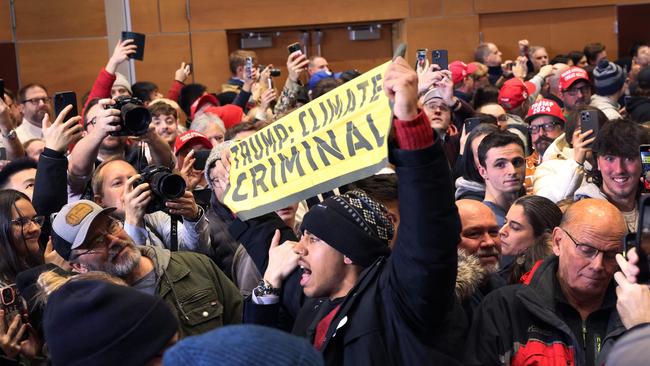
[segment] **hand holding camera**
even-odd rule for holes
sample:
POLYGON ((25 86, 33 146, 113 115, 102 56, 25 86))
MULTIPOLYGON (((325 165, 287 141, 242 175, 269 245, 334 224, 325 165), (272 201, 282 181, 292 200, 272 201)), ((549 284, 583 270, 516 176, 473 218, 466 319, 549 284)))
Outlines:
POLYGON ((180 216, 187 220, 195 222, 199 219, 200 211, 193 194, 189 191, 185 191, 181 198, 171 199, 165 202, 165 205, 169 214, 176 215, 180 216))
POLYGON ((55 151, 64 152, 70 144, 75 143, 81 139, 83 129, 79 122, 81 121, 81 117, 75 116, 64 122, 64 120, 72 109, 72 105, 67 105, 57 117, 53 124, 51 122, 48 114, 45 115, 42 121, 42 129, 46 147, 55 151))
POLYGON ((262 111, 266 112, 266 111, 276 99, 277 97, 276 91, 273 89, 267 89, 262 93, 259 107, 262 111))
POLYGON ((87 121, 93 125, 93 127, 88 136, 95 136, 100 140, 101 140, 112 133, 121 130, 120 121, 121 123, 120 111, 110 107, 116 103, 111 98, 99 100, 98 104, 102 107, 94 118, 94 121, 87 121))
POLYGON ((125 215, 125 223, 135 226, 144 227, 144 223, 143 218, 152 199, 152 193, 148 183, 140 184, 135 183, 142 178, 141 175, 135 175, 127 180, 122 198, 125 215))
POLYGON ((201 180, 203 176, 203 171, 193 168, 196 161, 195 155, 195 151, 191 150, 185 157, 182 165, 179 170, 181 175, 185 181, 187 186, 187 189, 191 191, 198 185, 201 180))
POLYGON ((140 204, 144 204, 146 199, 147 203, 144 208, 146 213, 151 213, 161 211, 169 212, 165 203, 170 200, 173 200, 181 197, 185 194, 187 185, 185 181, 181 175, 172 173, 171 169, 164 166, 149 165, 141 173, 138 178, 134 179, 132 185, 135 187, 132 191, 135 197, 127 197, 137 199, 133 202, 139 206, 135 207, 139 210, 142 208, 140 204), (144 191, 150 191, 151 200, 147 200, 147 197, 141 197, 141 200, 137 198, 142 195, 144 191), (138 187, 145 186, 142 188, 138 187))

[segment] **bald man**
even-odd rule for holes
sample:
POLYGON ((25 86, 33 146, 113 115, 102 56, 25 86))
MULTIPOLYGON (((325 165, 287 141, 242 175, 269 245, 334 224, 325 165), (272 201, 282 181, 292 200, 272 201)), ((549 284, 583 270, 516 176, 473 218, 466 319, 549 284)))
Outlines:
POLYGON ((567 211, 560 225, 553 230, 552 247, 556 256, 543 261, 535 271, 529 284, 507 286, 490 293, 481 304, 469 335, 467 365, 524 364, 566 364, 597 365, 603 364, 614 341, 626 330, 616 310, 616 295, 612 279, 617 267, 615 255, 622 250, 622 240, 627 231, 624 218, 617 208, 606 200, 586 199, 573 204, 567 211))

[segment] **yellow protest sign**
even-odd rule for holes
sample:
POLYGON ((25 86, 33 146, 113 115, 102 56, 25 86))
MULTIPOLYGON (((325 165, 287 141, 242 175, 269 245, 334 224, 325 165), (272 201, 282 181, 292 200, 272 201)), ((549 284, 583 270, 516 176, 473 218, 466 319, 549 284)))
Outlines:
POLYGON ((342 85, 296 110, 254 134, 230 146, 231 157, 230 180, 223 202, 243 219, 253 218, 374 174, 387 164, 387 141, 391 120, 391 112, 387 98, 383 90, 383 77, 389 61, 342 85))

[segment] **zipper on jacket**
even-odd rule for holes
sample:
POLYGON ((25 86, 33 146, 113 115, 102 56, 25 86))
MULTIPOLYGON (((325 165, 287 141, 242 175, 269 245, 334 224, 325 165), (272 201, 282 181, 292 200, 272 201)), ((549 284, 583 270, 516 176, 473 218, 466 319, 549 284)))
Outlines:
POLYGON ((585 321, 583 319, 582 324, 582 332, 583 346, 583 350, 584 348, 586 352, 586 340, 587 330, 585 321))

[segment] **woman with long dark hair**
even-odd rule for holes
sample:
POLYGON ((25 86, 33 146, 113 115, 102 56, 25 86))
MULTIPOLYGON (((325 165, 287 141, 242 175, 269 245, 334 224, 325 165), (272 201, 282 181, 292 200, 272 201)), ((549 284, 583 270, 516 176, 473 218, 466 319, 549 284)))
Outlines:
POLYGON ((4 284, 14 284, 17 273, 43 263, 43 255, 38 242, 44 217, 38 216, 29 198, 23 193, 13 190, 1 190, 0 195, 0 278, 4 284))
POLYGON ((513 203, 506 216, 506 222, 499 232, 502 255, 514 256, 513 262, 502 270, 509 284, 519 283, 522 276, 531 270, 538 261, 552 254, 550 242, 551 233, 555 227, 560 225, 562 218, 562 211, 549 199, 540 196, 529 195, 520 198, 513 203))

